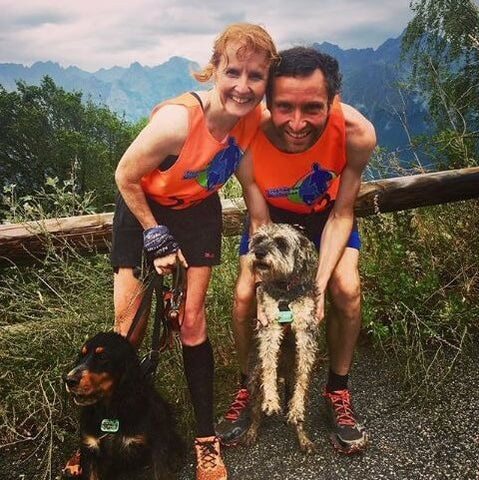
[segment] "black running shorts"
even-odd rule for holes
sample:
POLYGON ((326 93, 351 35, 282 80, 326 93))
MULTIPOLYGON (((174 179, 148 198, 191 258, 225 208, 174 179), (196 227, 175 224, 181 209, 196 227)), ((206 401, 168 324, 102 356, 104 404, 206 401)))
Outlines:
MULTIPOLYGON (((179 244, 182 252, 190 266, 211 266, 220 264, 221 247, 222 217, 221 204, 218 194, 214 193, 197 205, 183 209, 173 209, 160 205, 152 200, 147 198, 151 210, 159 224, 166 225, 179 244)), ((111 261, 114 271, 121 267, 141 268, 143 264, 143 229, 128 207, 119 193, 116 199, 112 238, 111 261)))

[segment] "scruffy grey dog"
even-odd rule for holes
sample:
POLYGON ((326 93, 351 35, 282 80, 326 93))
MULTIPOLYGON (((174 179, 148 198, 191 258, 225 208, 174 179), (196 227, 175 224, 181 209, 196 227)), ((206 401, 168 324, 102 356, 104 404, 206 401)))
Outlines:
POLYGON ((245 437, 246 444, 253 444, 256 440, 262 411, 269 415, 281 412, 280 399, 278 391, 278 378, 284 377, 287 397, 289 396, 287 419, 296 431, 300 448, 305 453, 314 452, 314 445, 308 438, 304 430, 305 406, 312 368, 315 362, 318 349, 317 345, 318 323, 315 316, 316 310, 316 288, 315 275, 317 268, 317 253, 312 243, 293 226, 285 224, 272 224, 260 228, 251 238, 249 256, 251 268, 261 281, 257 286, 258 317, 266 321, 265 325, 258 321, 256 333, 256 350, 252 353, 249 385, 251 416, 252 423, 245 437))

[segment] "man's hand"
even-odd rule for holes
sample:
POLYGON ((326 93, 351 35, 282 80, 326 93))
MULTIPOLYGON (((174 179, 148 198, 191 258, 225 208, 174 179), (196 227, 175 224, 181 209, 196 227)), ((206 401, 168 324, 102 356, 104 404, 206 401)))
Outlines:
POLYGON ((151 258, 164 257, 174 253, 179 249, 179 245, 174 238, 167 227, 164 225, 156 225, 143 231, 143 237, 144 249, 151 258))
POLYGON ((268 321, 266 316, 264 312, 261 308, 258 308, 257 311, 257 327, 263 327, 268 325, 268 321))
POLYGON ((318 323, 320 323, 324 318, 324 302, 325 304, 324 296, 324 292, 318 292, 316 295, 316 318, 318 323))

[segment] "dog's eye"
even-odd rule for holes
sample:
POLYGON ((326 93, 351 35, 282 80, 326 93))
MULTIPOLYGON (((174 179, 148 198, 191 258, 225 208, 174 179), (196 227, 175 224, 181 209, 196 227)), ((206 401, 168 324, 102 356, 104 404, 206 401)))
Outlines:
POLYGON ((286 239, 281 237, 276 237, 274 240, 274 242, 279 251, 284 254, 288 252, 289 248, 288 243, 286 239))
POLYGON ((103 359, 106 357, 106 353, 104 348, 102 347, 97 347, 95 350, 95 357, 99 359, 103 359))
POLYGON ((258 234, 252 237, 253 242, 255 243, 259 243, 263 242, 266 238, 264 235, 258 234))
POLYGON ((98 364, 103 365, 104 365, 108 364, 109 360, 109 358, 105 351, 103 350, 102 350, 98 352, 95 352, 95 360, 98 364))

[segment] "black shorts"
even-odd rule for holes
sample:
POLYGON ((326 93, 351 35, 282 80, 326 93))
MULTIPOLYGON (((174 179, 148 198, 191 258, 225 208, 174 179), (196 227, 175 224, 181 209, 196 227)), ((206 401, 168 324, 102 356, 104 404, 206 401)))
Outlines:
MULTIPOLYGON (((148 203, 154 216, 160 225, 166 225, 179 244, 182 252, 190 266, 211 266, 220 264, 221 250, 222 218, 221 203, 218 194, 214 193, 197 205, 183 209, 173 209, 160 205, 147 197, 148 203)), ((117 194, 113 223, 111 261, 114 271, 121 267, 141 268, 144 264, 143 245, 143 228, 127 206, 120 194, 117 194)))

